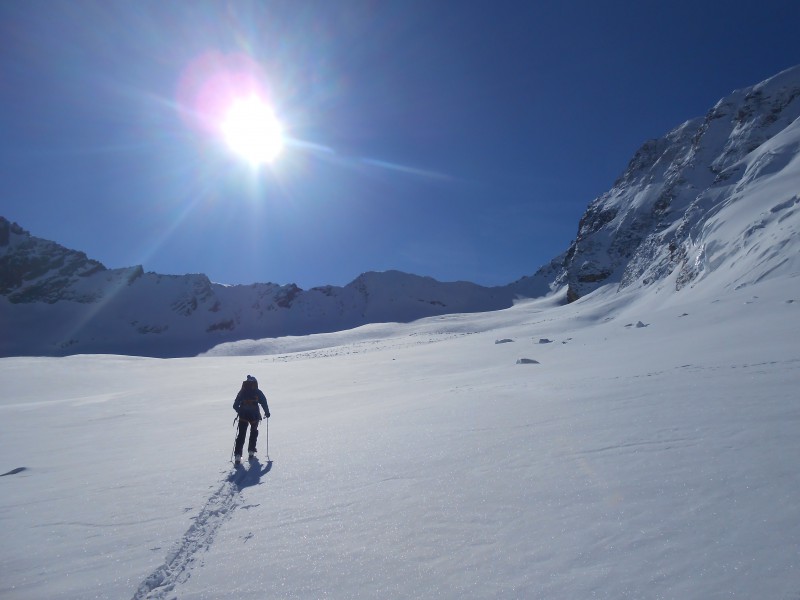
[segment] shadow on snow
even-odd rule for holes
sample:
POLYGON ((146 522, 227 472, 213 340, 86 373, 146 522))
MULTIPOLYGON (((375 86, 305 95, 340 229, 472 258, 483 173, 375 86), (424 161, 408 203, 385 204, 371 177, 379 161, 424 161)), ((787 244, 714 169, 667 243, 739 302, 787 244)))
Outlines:
POLYGON ((228 481, 236 486, 237 490, 241 492, 245 488, 261 484, 261 477, 267 474, 271 470, 273 462, 269 460, 264 464, 259 461, 258 458, 254 458, 245 463, 236 466, 233 473, 228 477, 228 481))

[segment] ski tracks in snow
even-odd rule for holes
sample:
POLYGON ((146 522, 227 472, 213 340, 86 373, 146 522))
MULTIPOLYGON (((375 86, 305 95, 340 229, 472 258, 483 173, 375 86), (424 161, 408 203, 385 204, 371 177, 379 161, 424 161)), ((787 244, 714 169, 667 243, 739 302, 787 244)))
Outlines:
POLYGON ((273 462, 269 461, 265 465, 256 460, 250 461, 249 468, 240 467, 226 478, 202 508, 193 523, 167 556, 164 563, 144 579, 134 595, 132 600, 160 600, 177 597, 171 594, 177 585, 188 580, 197 561, 197 553, 210 547, 217 532, 243 502, 241 491, 245 488, 258 484, 262 475, 266 474, 271 468, 273 462))

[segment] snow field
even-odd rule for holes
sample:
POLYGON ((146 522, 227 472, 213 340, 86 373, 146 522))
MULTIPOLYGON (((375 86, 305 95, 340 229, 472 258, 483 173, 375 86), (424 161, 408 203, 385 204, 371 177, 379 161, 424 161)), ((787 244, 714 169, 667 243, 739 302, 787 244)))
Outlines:
POLYGON ((800 591, 797 457, 800 453, 797 279, 784 278, 717 295, 689 289, 679 294, 628 295, 599 292, 567 307, 539 300, 494 313, 431 318, 413 324, 360 328, 349 333, 296 338, 300 352, 284 339, 278 354, 235 357, 236 345, 218 349, 221 356, 163 360, 107 356, 1 359, 0 441, 5 472, 23 466, 26 470, 1 477, 0 595, 6 598, 609 598, 796 598, 800 591), (269 453, 274 462, 266 462, 266 426, 262 426, 260 461, 234 479, 227 464, 233 440, 233 396, 246 373, 256 375, 270 402, 269 453), (515 364, 522 357, 540 364, 515 364))

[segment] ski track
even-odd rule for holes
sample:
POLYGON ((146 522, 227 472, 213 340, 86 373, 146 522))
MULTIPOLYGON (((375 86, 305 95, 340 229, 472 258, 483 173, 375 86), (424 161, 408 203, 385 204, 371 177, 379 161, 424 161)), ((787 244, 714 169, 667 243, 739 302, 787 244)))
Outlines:
POLYGON ((159 600, 178 597, 171 594, 177 585, 188 580, 197 562, 197 553, 210 547, 218 530, 243 503, 242 489, 259 484, 261 476, 271 470, 272 462, 267 460, 266 466, 256 460, 250 462, 249 468, 241 467, 227 476, 220 486, 211 496, 181 539, 168 554, 164 563, 144 579, 131 600, 159 600))

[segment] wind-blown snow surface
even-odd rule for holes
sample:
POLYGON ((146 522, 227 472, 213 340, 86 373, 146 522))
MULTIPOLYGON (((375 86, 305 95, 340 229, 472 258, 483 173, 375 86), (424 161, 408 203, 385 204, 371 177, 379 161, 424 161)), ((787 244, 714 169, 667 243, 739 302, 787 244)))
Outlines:
POLYGON ((351 332, 224 346, 213 356, 167 360, 109 356, 1 359, 0 415, 0 513, 0 595, 4 598, 614 598, 762 598, 796 600, 800 595, 800 400, 800 291, 797 275, 772 278, 719 294, 715 285, 674 291, 674 281, 643 293, 599 291, 565 307, 554 298, 526 303, 501 312, 437 317, 405 325, 366 326, 351 332), (231 401, 243 376, 257 375, 270 402, 269 440, 263 425, 259 460, 235 475, 228 461, 233 438, 231 401))

